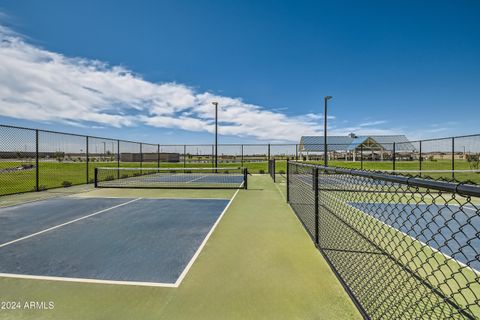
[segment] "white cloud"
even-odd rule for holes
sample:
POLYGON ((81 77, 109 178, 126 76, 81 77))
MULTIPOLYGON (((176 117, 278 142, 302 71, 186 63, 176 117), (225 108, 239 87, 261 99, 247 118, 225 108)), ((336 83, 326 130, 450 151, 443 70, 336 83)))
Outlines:
POLYGON ((387 123, 387 121, 383 120, 380 120, 376 121, 372 121, 359 124, 359 125, 357 126, 362 127, 377 126, 378 125, 387 123))
POLYGON ((213 120, 214 110, 211 101, 218 101, 220 106, 219 115, 221 122, 219 134, 252 137, 263 140, 276 140, 297 141, 300 136, 321 134, 320 120, 322 115, 310 113, 298 116, 290 117, 278 110, 270 111, 260 106, 246 103, 239 98, 226 97, 206 92, 197 92, 193 89, 184 85, 175 83, 154 83, 147 81, 125 68, 117 66, 112 67, 102 62, 79 58, 69 58, 57 53, 42 49, 28 43, 19 35, 0 25, 0 112, 3 116, 40 121, 53 121, 80 126, 110 126, 117 127, 143 125, 165 128, 174 128, 198 132, 213 132, 214 128, 213 120))

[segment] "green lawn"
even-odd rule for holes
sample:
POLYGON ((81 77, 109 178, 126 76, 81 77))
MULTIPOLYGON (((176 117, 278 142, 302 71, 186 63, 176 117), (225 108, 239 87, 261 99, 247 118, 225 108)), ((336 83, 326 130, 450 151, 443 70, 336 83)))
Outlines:
MULTIPOLYGON (((63 162, 43 161, 39 163, 39 183, 40 189, 45 189, 61 187, 67 185, 77 185, 87 183, 86 163, 82 162, 63 162)), ((27 170, 0 173, 0 195, 12 194, 22 192, 34 191, 35 187, 35 168, 27 170)), ((440 160, 438 161, 423 161, 422 170, 451 170, 451 162, 447 160, 440 160)), ((261 162, 244 162, 243 166, 247 168, 250 173, 267 173, 268 169, 268 163, 265 161, 261 162)), ((92 184, 94 177, 94 167, 116 167, 118 162, 89 162, 88 182, 92 184)), ((392 170, 392 162, 364 162, 362 168, 372 170, 392 170)), ((211 167, 211 163, 188 163, 179 162, 175 163, 161 163, 160 166, 164 168, 169 167, 175 168, 188 167, 211 167)), ((469 181, 480 184, 480 174, 476 173, 457 173, 455 179, 462 182, 469 181)), ((419 163, 415 161, 404 161, 396 163, 396 170, 419 170, 419 163)), ((329 165, 334 166, 352 168, 360 168, 360 162, 331 161, 329 165)), ((16 162, 0 162, 0 169, 17 167, 27 162, 22 161, 16 162)), ((285 173, 286 169, 286 161, 279 159, 276 163, 276 173, 285 173)), ((470 170, 468 162, 459 160, 455 162, 455 170, 470 170)), ((433 178, 437 178, 452 179, 451 175, 443 173, 429 174, 433 178)), ((219 163, 219 167, 239 167, 243 164, 239 162, 231 163, 219 163)), ((140 167, 140 163, 130 162, 122 162, 120 167, 140 167)), ((141 163, 143 167, 158 167, 156 162, 141 163)), ((312 162, 307 163, 318 164, 323 164, 323 162, 312 162)))

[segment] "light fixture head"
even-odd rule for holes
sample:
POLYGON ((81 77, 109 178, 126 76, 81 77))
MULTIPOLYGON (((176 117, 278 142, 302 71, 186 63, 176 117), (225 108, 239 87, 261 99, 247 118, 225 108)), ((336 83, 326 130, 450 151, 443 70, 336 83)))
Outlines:
POLYGON ((333 98, 332 96, 325 96, 324 98, 325 100, 329 100, 333 98))

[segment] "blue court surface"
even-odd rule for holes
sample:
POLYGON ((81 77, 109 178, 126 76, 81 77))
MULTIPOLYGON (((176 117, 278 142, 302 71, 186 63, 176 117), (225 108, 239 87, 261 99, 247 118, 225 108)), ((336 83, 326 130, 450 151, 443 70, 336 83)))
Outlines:
POLYGON ((148 182, 163 182, 194 183, 220 183, 224 182, 241 184, 244 180, 244 176, 240 174, 230 174, 226 175, 218 174, 211 174, 205 173, 203 174, 197 174, 193 175, 183 174, 163 174, 146 176, 142 177, 142 180, 148 182))
POLYGON ((480 263, 478 259, 480 244, 480 239, 475 231, 480 229, 480 218, 477 213, 477 209, 472 206, 465 206, 461 208, 457 205, 449 205, 421 204, 417 205, 396 203, 358 203, 350 202, 349 205, 375 218, 441 252, 464 264, 468 264, 473 269, 480 271, 480 263))
POLYGON ((114 198, 85 198, 63 197, 24 204, 6 208, 0 208, 0 273, 4 275, 23 276, 57 277, 109 281, 141 282, 159 284, 175 284, 229 203, 228 199, 136 199, 114 198))

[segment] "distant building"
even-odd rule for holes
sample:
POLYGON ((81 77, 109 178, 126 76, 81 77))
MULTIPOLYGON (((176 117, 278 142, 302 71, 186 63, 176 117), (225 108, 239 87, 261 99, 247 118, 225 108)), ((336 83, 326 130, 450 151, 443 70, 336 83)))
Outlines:
POLYGON ((144 154, 136 153, 120 153, 120 162, 141 162, 139 161, 147 162, 156 162, 159 156, 160 162, 180 162, 180 153, 142 153, 144 154))
MULTIPOLYGON (((356 161, 360 156, 365 160, 382 160, 391 159, 395 148, 396 159, 413 160, 418 157, 418 151, 405 135, 384 135, 356 136, 354 133, 346 136, 327 136, 328 155, 329 159, 348 160, 356 161)), ((324 159, 324 136, 303 136, 300 141, 299 150, 299 155, 306 160, 324 159)))

